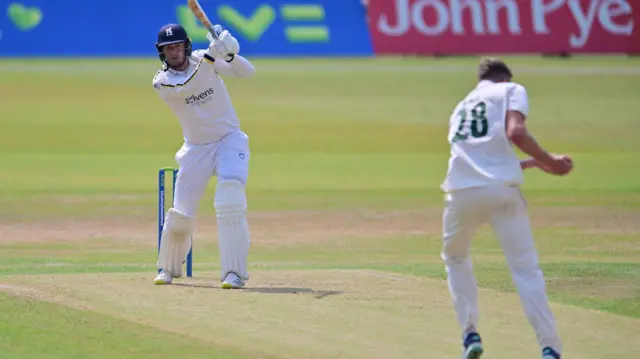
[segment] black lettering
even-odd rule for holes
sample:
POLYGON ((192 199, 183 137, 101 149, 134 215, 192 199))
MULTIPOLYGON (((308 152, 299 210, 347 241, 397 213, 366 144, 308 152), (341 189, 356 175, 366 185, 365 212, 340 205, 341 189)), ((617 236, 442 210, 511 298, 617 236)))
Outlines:
POLYGON ((210 88, 196 95, 192 95, 186 98, 185 99, 185 103, 188 105, 200 102, 200 101, 207 100, 205 103, 208 102, 208 97, 213 95, 215 93, 214 92, 213 88, 210 88))

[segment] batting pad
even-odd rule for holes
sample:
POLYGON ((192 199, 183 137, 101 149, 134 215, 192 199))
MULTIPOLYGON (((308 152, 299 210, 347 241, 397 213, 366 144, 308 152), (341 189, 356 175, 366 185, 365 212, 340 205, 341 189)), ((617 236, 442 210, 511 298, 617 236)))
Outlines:
POLYGON ((220 254, 221 268, 221 280, 223 280, 229 272, 234 272, 241 278, 245 280, 249 279, 247 268, 247 260, 250 244, 250 235, 246 216, 247 208, 245 189, 244 185, 240 182, 235 180, 224 180, 219 182, 216 188, 214 202, 214 206, 217 215, 218 231, 218 238, 220 254))
POLYGON ((174 278, 178 278, 182 276, 183 272, 183 265, 186 257, 191 247, 191 240, 194 228, 194 219, 185 215, 170 207, 167 213, 164 224, 158 261, 158 269, 163 269, 171 272, 174 278))

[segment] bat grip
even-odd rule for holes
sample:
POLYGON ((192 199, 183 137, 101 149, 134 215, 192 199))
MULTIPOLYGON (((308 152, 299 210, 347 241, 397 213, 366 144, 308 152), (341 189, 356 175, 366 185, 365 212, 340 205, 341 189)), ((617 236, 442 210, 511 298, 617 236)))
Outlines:
POLYGON ((212 35, 215 40, 219 39, 218 34, 215 30, 213 26, 209 26, 207 29, 211 35, 212 35))

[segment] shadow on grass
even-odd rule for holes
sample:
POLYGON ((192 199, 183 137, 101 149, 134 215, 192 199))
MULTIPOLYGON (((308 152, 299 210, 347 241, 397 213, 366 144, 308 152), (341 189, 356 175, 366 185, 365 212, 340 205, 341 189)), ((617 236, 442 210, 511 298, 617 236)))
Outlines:
MULTIPOLYGON (((333 295, 338 295, 343 293, 343 291, 325 290, 314 290, 310 288, 282 287, 247 287, 245 288, 232 290, 238 292, 264 293, 267 294, 312 294, 314 298, 321 299, 333 295)), ((200 283, 191 283, 184 282, 180 283, 175 283, 172 285, 196 288, 204 288, 216 290, 225 290, 216 286, 200 283)))

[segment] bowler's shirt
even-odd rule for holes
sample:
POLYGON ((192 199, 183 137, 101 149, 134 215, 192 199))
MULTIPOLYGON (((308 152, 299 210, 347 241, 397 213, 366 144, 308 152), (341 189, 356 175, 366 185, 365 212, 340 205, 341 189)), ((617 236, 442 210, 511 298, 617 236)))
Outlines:
POLYGON ((457 104, 449 120, 448 141, 450 145, 450 155, 446 177, 441 187, 446 192, 496 184, 511 185, 519 185, 523 183, 523 177, 520 161, 506 133, 506 112, 510 110, 519 111, 526 117, 529 112, 529 104, 526 90, 522 85, 512 82, 495 83, 490 81, 481 81, 476 88, 469 92, 465 98, 457 104))

